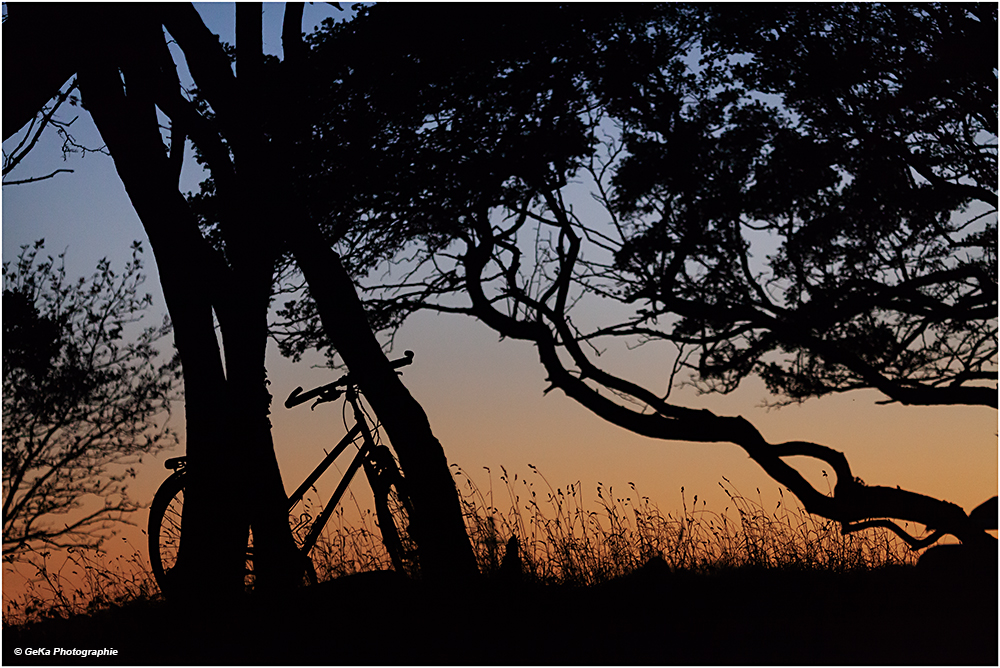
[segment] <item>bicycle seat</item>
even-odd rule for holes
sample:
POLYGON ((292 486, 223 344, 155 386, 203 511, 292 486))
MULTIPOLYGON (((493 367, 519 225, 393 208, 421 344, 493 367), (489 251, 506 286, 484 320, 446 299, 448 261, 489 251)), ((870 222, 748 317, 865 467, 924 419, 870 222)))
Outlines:
POLYGON ((186 456, 181 456, 179 457, 171 458, 165 461, 164 464, 165 468, 172 470, 184 467, 186 464, 186 456))

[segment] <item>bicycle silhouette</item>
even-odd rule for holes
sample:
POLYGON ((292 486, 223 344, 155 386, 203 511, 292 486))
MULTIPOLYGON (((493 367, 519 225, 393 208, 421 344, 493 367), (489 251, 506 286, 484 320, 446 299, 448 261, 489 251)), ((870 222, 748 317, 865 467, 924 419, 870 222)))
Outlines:
MULTIPOLYGON (((298 548, 303 558, 305 579, 312 583, 316 581, 315 571, 309 555, 356 473, 363 467, 375 498, 376 520, 394 569, 410 576, 416 575, 419 569, 415 543, 410 532, 411 503, 405 488, 405 481, 389 448, 377 440, 377 422, 374 432, 360 399, 360 393, 356 382, 349 373, 331 383, 303 392, 301 387, 296 388, 284 403, 288 409, 316 398, 313 408, 320 403, 331 402, 343 396, 353 410, 355 424, 290 496, 288 502, 289 513, 342 453, 353 443, 357 448, 357 452, 341 479, 330 500, 314 520, 306 513, 292 520, 295 525, 308 525, 309 529, 298 548)), ((170 588, 170 572, 177 566, 181 540, 181 522, 185 484, 188 469, 187 458, 182 456, 166 460, 165 467, 174 471, 159 487, 151 504, 148 526, 149 557, 155 579, 162 592, 170 588)), ((252 538, 247 553, 247 584, 252 587, 253 555, 252 538)), ((413 353, 407 350, 404 357, 391 362, 393 369, 412 364, 413 353)))

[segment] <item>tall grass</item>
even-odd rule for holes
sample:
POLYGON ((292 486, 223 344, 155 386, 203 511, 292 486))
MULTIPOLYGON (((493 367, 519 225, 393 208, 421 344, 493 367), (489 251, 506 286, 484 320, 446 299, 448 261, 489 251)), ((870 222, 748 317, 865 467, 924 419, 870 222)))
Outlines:
MULTIPOLYGON (((355 501, 355 511, 350 519, 346 516, 344 504, 339 505, 332 514, 310 554, 319 580, 323 581, 361 572, 392 569, 390 557, 381 539, 381 534, 372 510, 368 508, 363 508, 355 501)), ((311 521, 323 509, 315 502, 309 502, 293 522, 293 533, 300 545, 305 536, 311 521)))
POLYGON ((689 506, 682 487, 680 512, 664 514, 649 498, 640 494, 631 482, 625 495, 598 483, 596 509, 587 509, 579 483, 554 488, 537 469, 529 464, 534 480, 511 478, 502 466, 498 489, 494 487, 492 471, 487 489, 480 489, 464 471, 457 469, 466 523, 481 570, 487 574, 497 572, 506 540, 516 535, 520 542, 524 574, 539 583, 592 585, 626 574, 654 558, 663 559, 671 568, 699 572, 745 566, 792 569, 821 569, 836 572, 915 563, 916 555, 893 533, 877 529, 842 536, 838 523, 808 514, 793 497, 790 501, 779 488, 779 502, 773 510, 765 508, 758 491, 757 501, 741 496, 727 478, 721 485, 730 503, 722 512, 712 511, 695 494, 689 506))
POLYGON ((131 554, 112 557, 102 550, 89 550, 71 549, 56 553, 45 550, 34 551, 18 564, 27 572, 24 592, 5 599, 2 618, 4 626, 28 624, 49 619, 64 618, 157 599, 160 595, 145 556, 129 544, 132 549, 131 554))
MULTIPOLYGON (((508 539, 518 537, 523 574, 527 580, 543 584, 593 585, 627 574, 654 558, 661 558, 673 569, 702 573, 744 566, 783 569, 821 569, 838 572, 915 563, 916 555, 891 532, 878 529, 842 536, 838 524, 806 513, 794 498, 785 497, 779 488, 779 501, 773 509, 765 508, 759 493, 756 499, 741 496, 727 478, 720 484, 730 503, 720 512, 709 510, 696 494, 689 503, 682 487, 680 511, 665 514, 630 483, 624 495, 598 483, 595 504, 587 503, 579 483, 554 488, 534 466, 529 465, 532 480, 510 474, 502 467, 497 484, 489 468, 487 488, 480 488, 461 468, 455 468, 465 522, 481 572, 488 576, 499 572, 508 539)), ((130 556, 108 559, 106 553, 70 551, 60 566, 49 552, 36 552, 27 566, 34 572, 23 595, 5 600, 3 625, 19 625, 51 618, 65 617, 160 598, 145 556, 134 550, 130 556)), ((346 514, 343 505, 335 511, 311 554, 320 581, 361 572, 392 568, 372 511, 355 503, 356 512, 346 514)), ((301 539, 322 508, 311 500, 292 519, 293 532, 301 539)))

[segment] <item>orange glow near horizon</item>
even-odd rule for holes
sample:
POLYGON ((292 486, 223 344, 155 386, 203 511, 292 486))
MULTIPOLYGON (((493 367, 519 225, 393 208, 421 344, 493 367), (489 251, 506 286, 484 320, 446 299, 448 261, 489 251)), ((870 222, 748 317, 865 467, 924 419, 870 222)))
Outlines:
MULTIPOLYGON (((414 364, 403 369, 403 381, 424 408, 449 460, 483 491, 493 486, 495 504, 503 511, 508 498, 499 481, 501 466, 539 492, 579 484, 586 507, 597 507, 597 484, 620 499, 636 494, 649 498, 664 514, 681 510, 681 487, 688 507, 697 494, 700 507, 719 512, 731 505, 720 486, 724 476, 741 495, 774 509, 780 487, 737 447, 732 444, 667 442, 641 437, 603 421, 557 391, 544 396, 545 374, 532 347, 519 342, 499 342, 484 326, 466 317, 418 315, 399 332, 393 359, 408 348, 416 353, 414 364)), ((976 407, 919 408, 876 404, 880 397, 876 392, 854 392, 772 411, 757 407, 767 398, 762 384, 751 383, 729 396, 697 395, 689 390, 671 397, 680 404, 707 408, 720 415, 743 415, 771 442, 802 440, 824 444, 845 453, 854 473, 867 483, 900 487, 957 503, 967 511, 997 493, 997 424, 994 410, 976 407)), ((308 361, 294 365, 269 351, 269 376, 274 397, 271 417, 276 452, 287 492, 291 492, 345 432, 341 403, 284 409, 284 398, 298 385, 308 388, 333 380, 340 372, 314 368, 308 361)), ((626 352, 610 351, 598 361, 648 383, 670 360, 656 360, 651 348, 626 352)), ((145 509, 132 517, 137 526, 125 527, 107 543, 108 558, 129 558, 136 549, 145 558, 145 509)), ((167 473, 161 461, 181 453, 184 446, 145 462, 131 491, 135 499, 147 504, 167 473)), ((821 492, 835 481, 823 478, 821 464, 799 456, 790 460, 821 492)), ((370 504, 368 487, 360 475, 351 486, 357 501, 348 500, 347 517, 370 504)), ((4 567, 4 601, 23 592, 23 579, 4 567)), ((318 487, 324 503, 339 478, 335 466, 318 487)))

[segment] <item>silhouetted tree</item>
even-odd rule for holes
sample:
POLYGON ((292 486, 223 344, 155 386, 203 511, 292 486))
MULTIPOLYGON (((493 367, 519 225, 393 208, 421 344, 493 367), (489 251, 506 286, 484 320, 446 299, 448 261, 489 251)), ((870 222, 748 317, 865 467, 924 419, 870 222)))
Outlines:
MULTIPOLYGON (((996 407, 996 7, 936 5, 724 6, 546 7, 541 37, 505 7, 477 18, 463 15, 464 39, 449 39, 441 15, 394 6, 373 8, 367 16, 385 43, 377 55, 344 67, 380 69, 377 83, 336 107, 355 124, 337 118, 314 129, 336 152, 351 149, 349 131, 380 148, 357 156, 382 172, 369 189, 356 182, 354 204, 370 223, 349 239, 365 258, 364 249, 386 247, 372 230, 393 234, 403 274, 368 303, 389 325, 422 308, 473 315, 504 336, 535 342, 550 383, 603 418, 637 433, 660 439, 735 443, 814 512, 841 522, 845 531, 885 525, 919 547, 947 532, 972 545, 996 549, 983 523, 953 504, 896 488, 864 485, 841 453, 813 442, 770 443, 747 421, 673 403, 668 390, 686 367, 704 390, 729 392, 751 373, 762 377, 781 403, 860 388, 875 388, 889 400, 909 404, 970 404, 996 407), (591 351, 604 336, 666 342, 677 347, 672 371, 661 387, 646 388, 598 366, 591 351), (625 318, 583 331, 570 316, 575 303, 596 296, 632 307, 625 318), (783 459, 796 454, 820 459, 837 474, 833 496, 819 492, 783 459), (586 182, 604 211, 594 217, 571 205, 573 179, 586 182), (927 540, 915 540, 886 518, 917 522, 938 530, 927 540), (419 124, 394 111, 396 86, 419 107, 419 124), (403 129, 384 133, 395 118, 403 129)), ((287 351, 321 344, 307 300, 288 304, 287 351)), ((335 226, 345 217, 312 190, 310 203, 335 226)), ((328 173, 317 160, 311 183, 328 173)), ((334 60, 351 58, 331 45, 334 60)))
MULTIPOLYGON (((246 476, 218 476, 217 484, 210 484, 212 473, 221 471, 226 463, 238 467, 257 453, 254 448, 243 458, 231 424, 229 394, 213 320, 213 305, 225 293, 226 263, 206 244, 177 187, 187 131, 170 132, 170 151, 165 149, 153 99, 155 84, 176 76, 174 68, 160 69, 169 56, 156 15, 161 8, 132 6, 66 5, 55 7, 28 3, 9 7, 4 29, 4 53, 16 53, 5 69, 4 86, 12 103, 4 120, 5 139, 30 120, 63 83, 77 73, 83 103, 94 118, 148 236, 156 259, 166 303, 173 321, 176 345, 182 361, 188 455, 198 470, 209 473, 192 478, 185 504, 185 565, 190 566, 192 590, 208 595, 242 591, 246 541, 246 506, 239 480, 249 480, 246 476), (218 508, 230 508, 224 521, 218 522, 218 508)), ((258 498, 267 498, 271 488, 258 484, 258 498)))
MULTIPOLYGON (((253 35, 256 40, 237 45, 237 78, 232 77, 221 46, 202 31, 187 33, 165 22, 187 54, 206 64, 205 70, 192 72, 199 85, 199 98, 215 111, 201 133, 192 137, 212 175, 193 207, 209 238, 217 240, 228 257, 250 245, 266 256, 272 268, 284 249, 301 269, 329 336, 349 368, 359 377, 361 386, 397 451, 413 502, 412 526, 420 546, 422 574, 433 579, 465 578, 475 573, 475 562, 465 533, 457 493, 441 446, 431 431, 427 417, 388 363, 368 323, 354 286, 306 208, 300 205, 290 179, 308 164, 310 115, 327 113, 324 107, 305 106, 304 88, 316 71, 301 36, 302 5, 286 5, 283 33, 284 61, 262 59, 257 25, 236 33, 253 35), (232 145, 231 135, 236 137, 235 168, 248 163, 252 179, 232 180, 234 166, 221 139, 232 145), (264 235, 244 221, 263 217, 264 235), (239 142, 251 137, 253 150, 239 150, 239 142), (241 106, 232 94, 241 89, 248 97, 241 106), (262 181, 266 165, 270 169, 267 189, 262 181), (251 58, 240 61, 244 48, 251 58), (227 131, 226 121, 236 126, 227 131), (253 104, 254 114, 245 112, 253 104)), ((262 356, 266 332, 263 320, 256 320, 253 331, 262 356)), ((188 123, 195 102, 170 113, 182 123, 188 123)), ((239 8, 237 15, 251 16, 254 10, 239 8)), ((258 267, 262 264, 252 259, 247 266, 258 267)))
MULTIPOLYGON (((195 596, 241 591, 248 523, 253 526, 258 585, 287 586, 294 582, 297 566, 287 520, 285 498, 271 443, 264 361, 267 313, 274 273, 286 240, 305 274, 340 351, 379 414, 394 410, 382 420, 399 453, 414 496, 413 523, 419 525, 423 566, 430 577, 463 577, 475 571, 474 559, 463 530, 457 494, 443 454, 422 411, 392 371, 364 317, 354 288, 327 245, 314 243, 311 222, 301 217, 286 185, 292 136, 284 140, 262 133, 268 93, 294 94, 294 89, 278 87, 278 82, 301 80, 301 62, 266 69, 259 5, 237 5, 237 49, 228 51, 205 26, 192 5, 89 6, 85 12, 69 7, 52 16, 35 6, 16 7, 5 26, 5 44, 39 72, 14 68, 17 102, 5 118, 5 137, 35 112, 73 72, 78 72, 83 101, 98 127, 152 244, 183 364, 190 472, 186 489, 181 563, 190 575, 184 579, 195 596), (215 229, 199 228, 199 219, 176 188, 188 137, 211 172, 210 186, 218 208, 215 229), (187 96, 180 86, 164 28, 180 48, 198 88, 199 101, 187 96), (168 143, 161 135, 157 109, 170 120, 168 143), (213 325, 217 314, 225 349, 220 351, 213 325), (289 216, 288 226, 272 224, 289 216)), ((286 54, 301 44, 301 4, 286 7, 286 54)))
POLYGON ((156 364, 157 343, 170 333, 169 321, 131 333, 151 303, 151 296, 139 293, 143 280, 140 244, 134 243, 132 259, 118 275, 105 258, 90 279, 67 280, 62 257, 38 260, 44 242, 23 248, 16 263, 3 263, 3 559, 16 560, 40 547, 97 547, 107 538, 107 532, 141 506, 127 495, 127 484, 143 456, 177 443, 176 435, 165 425, 171 401, 176 399, 176 363, 156 364))

